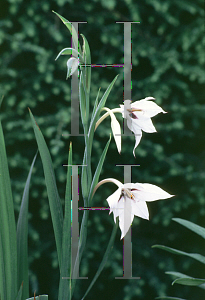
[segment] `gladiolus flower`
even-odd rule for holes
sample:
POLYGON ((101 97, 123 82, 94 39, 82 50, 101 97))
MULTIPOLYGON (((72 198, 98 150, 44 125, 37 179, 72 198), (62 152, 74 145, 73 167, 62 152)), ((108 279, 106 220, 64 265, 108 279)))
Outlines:
POLYGON ((131 103, 131 101, 129 100, 125 100, 125 105, 120 105, 121 109, 122 116, 127 119, 127 125, 130 130, 135 134, 135 146, 133 152, 134 156, 135 156, 134 152, 140 141, 142 136, 142 131, 149 133, 157 132, 152 122, 151 118, 161 112, 166 113, 163 109, 154 102, 149 100, 155 100, 155 98, 151 97, 145 97, 147 98, 131 103))
POLYGON ((118 188, 115 192, 106 199, 110 207, 110 213, 114 212, 113 213, 114 217, 114 221, 116 222, 116 218, 119 217, 119 225, 121 232, 121 240, 125 236, 129 229, 132 223, 135 216, 145 219, 149 220, 149 213, 146 201, 147 202, 155 201, 158 200, 165 199, 175 196, 168 193, 159 187, 155 185, 147 183, 129 183, 123 184, 119 181, 115 179, 110 178, 100 181, 95 188, 94 193, 98 187, 102 184, 108 182, 112 182, 116 184, 118 188))

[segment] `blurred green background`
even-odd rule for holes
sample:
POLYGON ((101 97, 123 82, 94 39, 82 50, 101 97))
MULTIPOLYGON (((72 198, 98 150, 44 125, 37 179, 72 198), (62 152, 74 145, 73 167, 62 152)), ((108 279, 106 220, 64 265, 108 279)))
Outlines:
MULTIPOLYGON (((86 21, 88 24, 79 24, 79 31, 85 35, 91 46, 92 64, 112 64, 123 63, 123 25, 115 22, 124 21, 140 21, 140 24, 132 24, 132 100, 135 101, 152 95, 168 114, 161 114, 153 118, 158 134, 144 134, 141 142, 136 151, 136 158, 133 157, 134 137, 123 137, 122 154, 119 156, 113 139, 109 149, 101 178, 114 177, 123 182, 123 169, 114 165, 119 164, 140 164, 132 170, 132 181, 156 184, 168 192, 176 195, 173 199, 149 203, 150 222, 135 217, 132 228, 132 244, 133 276, 141 277, 141 280, 114 280, 123 274, 123 241, 120 241, 119 229, 112 254, 104 270, 87 299, 129 300, 138 299, 150 300, 163 295, 177 296, 189 299, 202 299, 202 292, 195 287, 171 286, 172 278, 164 274, 165 271, 175 270, 199 278, 204 276, 204 270, 199 263, 188 258, 175 256, 150 247, 155 244, 162 244, 185 251, 204 253, 204 245, 199 238, 171 220, 172 217, 184 218, 203 226, 205 225, 205 190, 204 186, 205 172, 205 123, 204 18, 203 1, 178 0, 88 0, 83 1, 65 0, 6 0, 1 0, 0 7, 0 96, 4 95, 1 116, 5 137, 16 212, 18 213, 25 182, 32 159, 36 152, 37 147, 27 107, 31 109, 45 137, 53 159, 61 198, 64 199, 66 170, 62 165, 67 163, 69 142, 73 141, 74 163, 81 164, 84 145, 83 137, 74 137, 70 138, 61 135, 70 133, 71 82, 69 78, 66 82, 66 61, 69 57, 60 57, 55 63, 55 58, 60 50, 71 45, 70 32, 52 12, 53 9, 70 21, 86 21)), ((49 300, 57 299, 59 276, 55 243, 40 157, 38 157, 33 173, 30 190, 29 223, 30 297, 36 289, 36 294, 49 294, 49 300)), ((88 239, 80 270, 80 276, 88 276, 89 280, 79 280, 74 300, 81 299, 101 260, 111 233, 113 224, 113 216, 106 211, 91 211, 88 232, 88 239)), ((116 74, 120 75, 107 101, 107 106, 111 108, 118 107, 123 101, 123 68, 108 68, 92 68, 91 101, 93 105, 99 86, 102 94, 116 74)), ((96 131, 92 161, 94 169, 110 134, 110 120, 105 120, 96 131)), ((106 198, 116 189, 111 183, 98 190, 94 199, 93 206, 107 206, 106 198)), ((79 206, 83 206, 81 195, 79 206)))

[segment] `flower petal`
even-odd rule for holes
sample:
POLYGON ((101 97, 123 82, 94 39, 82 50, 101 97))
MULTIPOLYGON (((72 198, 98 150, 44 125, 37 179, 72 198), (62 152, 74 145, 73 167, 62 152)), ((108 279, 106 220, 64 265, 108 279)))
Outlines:
POLYGON ((124 214, 124 210, 123 209, 123 213, 120 214, 119 219, 119 225, 121 232, 121 239, 124 238, 124 237, 127 233, 132 223, 134 218, 134 213, 133 215, 130 211, 130 217, 129 215, 127 219, 124 214), (126 218, 126 222, 125 223, 125 218, 126 218))
MULTIPOLYGON (((132 113, 136 116, 136 119, 129 117, 131 120, 131 126, 130 130, 134 132, 137 130, 135 129, 141 128, 144 132, 151 133, 156 132, 156 130, 154 126, 150 117, 145 114, 147 113, 139 112, 140 111, 132 113)), ((130 125, 130 120, 129 123, 130 125)))
POLYGON ((138 145, 140 142, 142 136, 142 132, 139 128, 138 133, 135 133, 135 145, 133 150, 133 154, 135 158, 135 150, 138 145))
POLYGON ((161 112, 164 113, 166 113, 163 109, 154 102, 149 100, 153 100, 156 98, 150 97, 145 97, 147 98, 137 101, 133 102, 131 105, 132 108, 141 109, 146 112, 146 113, 150 118, 156 115, 161 112))
POLYGON ((122 203, 123 202, 119 201, 121 193, 121 188, 118 188, 115 192, 106 199, 109 205, 110 209, 110 213, 114 212, 113 213, 115 223, 116 221, 116 217, 118 217, 121 209, 122 209, 122 203))
POLYGON ((148 208, 146 202, 142 201, 136 201, 136 200, 134 201, 133 199, 132 204, 132 213, 137 216, 141 218, 149 220, 149 213, 148 208))
POLYGON ((115 141, 117 148, 119 153, 121 153, 121 128, 119 123, 116 118, 114 114, 112 112, 111 117, 111 127, 115 141))
POLYGON ((136 183, 134 184, 137 191, 132 191, 133 194, 136 199, 142 201, 149 201, 147 202, 170 198, 174 196, 168 193, 159 187, 155 185, 146 183, 136 183))

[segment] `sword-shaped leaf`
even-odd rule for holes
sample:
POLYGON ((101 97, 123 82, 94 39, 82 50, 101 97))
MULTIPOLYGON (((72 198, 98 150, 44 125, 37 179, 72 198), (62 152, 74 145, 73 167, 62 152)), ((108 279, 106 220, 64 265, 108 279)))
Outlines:
POLYGON ((55 238, 57 249, 59 265, 61 269, 62 245, 63 221, 63 214, 61 202, 57 188, 55 176, 51 158, 48 148, 39 127, 36 122, 30 110, 29 110, 32 123, 37 143, 43 166, 45 179, 47 190, 52 221, 54 230, 55 238))
POLYGON ((25 299, 30 296, 29 295, 29 291, 28 262, 28 215, 29 193, 29 188, 31 176, 33 168, 37 156, 37 152, 36 154, 31 165, 30 169, 25 186, 22 199, 19 215, 17 225, 17 257, 18 273, 18 277, 17 286, 20 286, 23 281, 23 287, 22 298, 25 299))
POLYGON ((177 222, 182 225, 199 235, 205 239, 205 228, 201 227, 202 226, 197 225, 192 222, 179 218, 173 218, 171 219, 175 221, 176 222, 177 222))
POLYGON ((0 245, 0 264, 2 265, 2 269, 0 269, 0 287, 1 295, 2 299, 12 300, 16 298, 17 292, 17 252, 16 229, 13 201, 8 165, 5 145, 2 127, 0 121, 0 245))
POLYGON ((175 249, 165 246, 161 245, 155 245, 151 247, 154 248, 158 248, 172 253, 175 254, 187 256, 193 258, 198 261, 204 264, 205 264, 205 257, 199 254, 195 253, 189 253, 185 252, 175 249))
POLYGON ((62 253, 62 257, 60 277, 58 300, 66 300, 64 299, 70 300, 71 298, 71 279, 68 279, 69 277, 71 278, 71 186, 72 164, 72 144, 70 144, 69 156, 68 157, 67 181, 66 185, 65 206, 65 210, 63 228, 63 232, 62 253))

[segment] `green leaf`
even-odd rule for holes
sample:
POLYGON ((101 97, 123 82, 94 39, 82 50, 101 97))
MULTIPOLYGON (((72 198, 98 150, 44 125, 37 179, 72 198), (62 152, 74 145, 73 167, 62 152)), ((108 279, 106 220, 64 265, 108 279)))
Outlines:
POLYGON ((88 96, 90 92, 91 76, 91 57, 90 48, 87 40, 83 34, 81 34, 81 35, 83 39, 83 59, 85 63, 85 68, 86 72, 85 76, 86 80, 86 89, 88 96))
POLYGON ((86 100, 87 102, 86 96, 86 92, 85 87, 83 81, 84 81, 83 74, 81 71, 80 77, 79 88, 80 108, 82 124, 83 124, 84 133, 86 136, 87 132, 87 128, 88 116, 88 112, 86 106, 86 100))
POLYGON ((175 283, 183 285, 194 286, 198 286, 205 283, 205 279, 192 278, 188 277, 186 278, 179 278, 174 281, 173 281, 172 285, 176 284, 175 283))
POLYGON ((82 33, 81 35, 83 39, 83 54, 84 58, 83 56, 86 65, 90 65, 91 63, 91 56, 89 44, 86 38, 82 33))
POLYGON ((199 235, 205 239, 205 228, 201 227, 202 226, 197 225, 192 222, 179 218, 173 218, 171 219, 178 223, 182 225, 199 235))
POLYGON ((100 91, 101 88, 99 88, 96 98, 94 105, 92 114, 91 119, 92 120, 96 111, 98 104, 98 102, 100 91))
POLYGON ((15 218, 14 213, 13 200, 11 188, 11 183, 9 173, 7 158, 2 127, 0 121, 0 238, 1 242, 0 249, 1 262, 0 263, 2 267, 0 270, 0 287, 1 295, 2 299, 11 300, 15 299, 17 292, 17 250, 16 229, 15 218))
POLYGON ((4 256, 3 245, 1 235, 1 230, 0 232, 0 290, 1 294, 0 295, 2 299, 6 299, 7 292, 6 285, 6 272, 5 267, 4 256))
MULTIPOLYGON (((110 139, 108 141, 102 154, 97 167, 91 184, 89 196, 89 202, 87 206, 90 206, 90 203, 92 195, 93 190, 98 181, 101 171, 104 161, 110 142, 111 138, 111 137, 110 135, 110 139)), ((80 261, 82 256, 86 241, 87 231, 87 222, 88 218, 89 210, 84 210, 83 217, 81 225, 80 235, 79 244, 80 245, 79 250, 79 261, 80 261)), ((82 188, 85 184, 82 180, 82 188)), ((85 173, 84 171, 83 175, 85 173)))
POLYGON ((48 300, 48 295, 38 295, 40 296, 35 296, 35 298, 33 297, 25 299, 27 300, 48 300))
POLYGON ((157 297, 154 299, 158 299, 171 300, 187 300, 185 299, 175 297, 161 296, 162 297, 157 297))
POLYGON ((55 176, 52 163, 51 157, 47 146, 43 136, 38 125, 37 124, 30 110, 29 111, 37 143, 43 166, 45 179, 47 190, 52 221, 54 230, 55 238, 57 249, 59 266, 61 267, 62 244, 63 220, 63 214, 61 202, 58 192, 56 182, 55 176))
POLYGON ((95 127, 95 125, 99 117, 101 110, 105 105, 107 99, 112 88, 114 84, 117 79, 118 75, 117 75, 110 84, 104 94, 100 101, 93 117, 91 120, 89 131, 90 146, 90 150, 91 152, 91 147, 94 133, 95 127))
POLYGON ((113 247, 114 241, 116 234, 119 223, 119 218, 117 218, 116 222, 113 227, 112 233, 110 239, 105 253, 103 257, 103 259, 94 277, 85 294, 81 300, 85 299, 85 298, 91 289, 101 273, 103 269, 104 268, 110 254, 113 247))
POLYGON ((182 273, 178 272, 171 271, 167 271, 166 273, 165 271, 165 274, 172 275, 178 277, 183 278, 187 277, 185 278, 190 277, 182 273))
POLYGON ((101 156, 97 167, 94 175, 93 178, 90 190, 89 198, 89 202, 88 206, 91 206, 92 193, 93 193, 94 188, 97 184, 99 179, 104 162, 107 152, 111 139, 111 135, 110 138, 107 143, 101 156))
POLYGON ((157 248, 170 252, 174 254, 182 255, 190 257, 204 264, 205 264, 205 257, 199 254, 193 253, 189 253, 185 252, 175 249, 165 246, 161 245, 155 245, 151 247, 153 248, 157 248))
MULTIPOLYGON (((172 275, 176 277, 183 278, 193 278, 185 274, 178 272, 168 271, 166 272, 165 273, 165 274, 172 275)), ((199 287, 203 289, 205 289, 205 284, 202 284, 197 287, 199 287)))
MULTIPOLYGON (((76 31, 72 29, 74 29, 74 28, 70 22, 59 14, 54 11, 53 11, 61 20, 66 26, 70 32, 71 33, 74 46, 74 47, 78 52, 78 35, 76 31)), ((82 53, 82 51, 79 43, 79 51, 81 55, 82 53)))
POLYGON ((15 300, 21 300, 26 298, 23 297, 22 299, 22 293, 24 284, 22 281, 22 283, 19 290, 18 294, 15 300))
POLYGON ((33 168, 37 156, 37 152, 36 154, 31 165, 30 169, 25 186, 22 199, 19 215, 17 225, 17 259, 18 273, 18 277, 17 286, 20 286, 23 281, 23 299, 25 299, 30 296, 29 295, 29 291, 28 264, 28 215, 29 193, 29 188, 31 176, 33 168))
MULTIPOLYGON (((91 57, 89 45, 87 40, 83 34, 81 34, 81 35, 83 39, 83 57, 84 65, 86 66, 81 66, 81 68, 82 74, 81 72, 82 77, 80 89, 84 90, 85 96, 85 105, 86 103, 85 110, 85 114, 87 115, 86 119, 88 124, 90 104, 89 97, 90 93, 91 75, 91 57)), ((87 132, 86 133, 87 135, 87 132)))
POLYGON ((62 277, 69 277, 71 278, 71 190, 72 162, 72 144, 70 144, 69 156, 68 157, 67 181, 66 185, 65 206, 65 211, 63 229, 63 234, 62 253, 62 257, 60 277, 58 300, 63 300, 67 299, 67 300, 71 299, 71 279, 70 280, 66 279, 62 279, 62 277))

